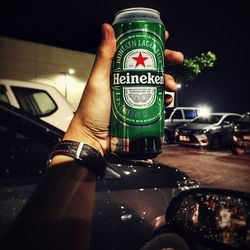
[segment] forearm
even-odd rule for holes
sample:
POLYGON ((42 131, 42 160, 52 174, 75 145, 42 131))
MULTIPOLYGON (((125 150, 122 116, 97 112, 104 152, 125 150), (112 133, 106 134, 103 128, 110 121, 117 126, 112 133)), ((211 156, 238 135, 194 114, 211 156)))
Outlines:
POLYGON ((41 183, 24 208, 17 219, 5 242, 7 249, 13 249, 25 247, 25 249, 69 249, 73 250, 78 249, 88 249, 91 229, 92 214, 94 201, 95 189, 95 176, 84 167, 74 162, 68 162, 68 163, 51 167, 41 183))

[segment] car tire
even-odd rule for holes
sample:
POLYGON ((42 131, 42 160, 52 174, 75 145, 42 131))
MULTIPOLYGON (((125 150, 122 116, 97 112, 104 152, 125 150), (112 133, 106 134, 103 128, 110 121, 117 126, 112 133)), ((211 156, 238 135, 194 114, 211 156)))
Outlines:
POLYGON ((209 147, 211 150, 215 150, 220 149, 222 145, 221 136, 217 134, 218 135, 214 135, 211 140, 210 143, 209 147))
POLYGON ((167 131, 165 131, 165 144, 170 144, 170 133, 167 131))
POLYGON ((189 246, 188 245, 183 238, 176 234, 172 233, 163 233, 156 236, 146 243, 140 250, 190 250, 189 246))
POLYGON ((246 149, 242 147, 236 147, 232 149, 232 152, 235 154, 240 155, 244 155, 246 151, 246 149))

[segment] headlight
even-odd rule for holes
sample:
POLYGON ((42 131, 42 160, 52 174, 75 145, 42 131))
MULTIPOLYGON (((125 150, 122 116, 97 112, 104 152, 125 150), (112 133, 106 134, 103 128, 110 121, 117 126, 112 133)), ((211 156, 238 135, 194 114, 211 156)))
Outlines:
POLYGON ((236 136, 233 136, 233 141, 237 142, 236 141, 238 140, 236 136))
POLYGON ((177 128, 175 131, 175 136, 176 138, 179 134, 179 130, 177 128))
POLYGON ((239 131, 239 127, 236 125, 233 126, 233 131, 235 132, 239 131))

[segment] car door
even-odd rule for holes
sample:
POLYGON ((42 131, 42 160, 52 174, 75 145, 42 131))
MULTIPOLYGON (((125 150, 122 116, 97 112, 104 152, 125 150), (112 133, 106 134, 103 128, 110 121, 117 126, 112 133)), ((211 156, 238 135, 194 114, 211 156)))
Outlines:
POLYGON ((173 114, 170 117, 170 123, 169 121, 166 125, 171 128, 175 128, 174 129, 178 126, 182 125, 184 123, 183 120, 183 114, 181 109, 176 109, 178 110, 175 110, 173 114))
POLYGON ((115 230, 114 211, 109 189, 107 183, 113 181, 120 180, 120 175, 107 164, 105 179, 101 181, 96 181, 96 187, 95 200, 92 221, 91 244, 90 250, 100 249, 105 250, 109 250, 113 249, 115 238, 115 230))
POLYGON ((46 169, 46 161, 49 153, 59 137, 59 135, 52 133, 52 130, 41 125, 37 122, 28 117, 23 116, 23 114, 16 111, 12 107, 9 109, 0 107, 0 118, 0 155, 1 159, 0 172, 0 241, 8 229, 10 225, 22 208, 33 192, 40 180, 42 175, 46 169))

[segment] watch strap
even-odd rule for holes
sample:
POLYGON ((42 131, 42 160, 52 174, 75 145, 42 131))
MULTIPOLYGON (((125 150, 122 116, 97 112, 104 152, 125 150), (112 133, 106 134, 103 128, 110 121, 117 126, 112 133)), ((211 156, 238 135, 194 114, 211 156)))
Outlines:
POLYGON ((73 158, 90 171, 94 173, 97 179, 103 179, 105 175, 106 169, 106 163, 103 157, 99 151, 94 148, 83 142, 79 142, 68 140, 63 140, 56 144, 56 145, 53 150, 50 154, 48 160, 48 165, 51 161, 52 159, 55 155, 65 155, 73 158))

